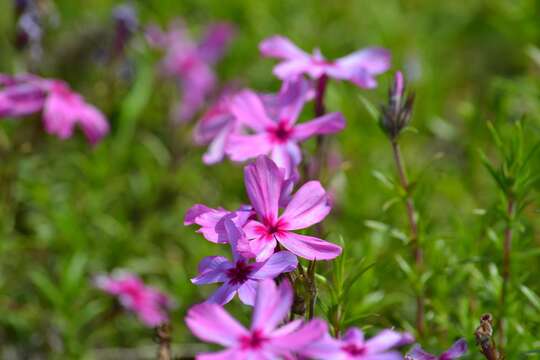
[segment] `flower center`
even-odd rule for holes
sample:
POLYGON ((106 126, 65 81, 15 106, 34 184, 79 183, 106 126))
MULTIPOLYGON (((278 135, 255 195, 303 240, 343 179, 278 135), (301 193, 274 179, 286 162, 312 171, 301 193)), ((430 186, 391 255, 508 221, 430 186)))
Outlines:
POLYGON ((243 350, 252 349, 261 349, 263 345, 268 339, 264 337, 261 331, 259 330, 254 330, 251 334, 244 336, 240 338, 240 346, 243 350))
POLYGON ((229 278, 230 284, 241 284, 247 281, 249 276, 253 269, 253 266, 248 264, 244 261, 241 260, 236 262, 236 267, 227 270, 226 274, 229 278))
POLYGON ((277 143, 284 143, 289 140, 292 134, 293 128, 288 124, 288 120, 285 119, 281 119, 275 127, 268 130, 271 135, 272 140, 277 143))
POLYGON ((366 348, 362 346, 358 346, 354 344, 348 344, 344 346, 341 349, 352 356, 357 356, 365 354, 366 350, 366 348))

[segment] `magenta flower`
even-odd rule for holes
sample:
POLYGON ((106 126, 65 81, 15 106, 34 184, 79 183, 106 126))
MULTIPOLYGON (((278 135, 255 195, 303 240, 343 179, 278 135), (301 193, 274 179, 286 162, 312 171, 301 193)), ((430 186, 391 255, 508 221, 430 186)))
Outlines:
POLYGON ((199 43, 193 41, 187 33, 185 27, 181 21, 176 21, 170 27, 169 31, 165 33, 155 26, 151 26, 147 31, 147 37, 151 45, 165 49, 166 53, 162 65, 165 73, 178 79, 182 94, 182 100, 176 111, 179 121, 185 121, 190 120, 202 106, 215 88, 216 82, 213 66, 222 56, 233 36, 234 32, 232 26, 226 23, 219 23, 209 26, 207 32, 199 43))
POLYGON ((71 137, 76 126, 79 125, 90 144, 96 144, 109 132, 109 125, 103 114, 95 107, 85 102, 81 96, 71 90, 67 84, 59 80, 44 79, 31 75, 7 76, 3 74, 0 83, 0 117, 20 117, 29 115, 36 112, 42 111, 45 130, 50 134, 55 135, 61 139, 65 139, 71 137))
POLYGON ((297 144, 316 135, 331 134, 341 131, 345 125, 345 121, 342 115, 336 112, 330 113, 301 124, 295 124, 311 90, 306 81, 299 80, 289 83, 287 88, 283 95, 285 99, 279 102, 279 109, 265 107, 263 99, 253 91, 245 90, 233 98, 230 103, 230 109, 237 121, 248 128, 252 132, 248 134, 231 134, 225 151, 233 161, 244 161, 262 155, 269 155, 279 167, 284 169, 286 178, 293 174, 294 170, 301 160, 301 150, 297 144))
POLYGON ((121 304, 127 309, 134 312, 144 324, 150 327, 156 327, 168 321, 168 312, 173 306, 173 302, 164 294, 152 288, 145 285, 136 275, 124 272, 121 272, 114 276, 107 276, 103 275, 96 277, 95 282, 96 286, 102 290, 112 295, 117 296, 121 304))
POLYGON ((248 165, 244 168, 244 176, 247 193, 258 219, 247 222, 243 228, 246 235, 246 241, 239 243, 238 250, 245 256, 256 256, 257 261, 264 261, 270 257, 278 243, 296 255, 311 260, 330 260, 341 254, 341 247, 315 237, 303 235, 293 232, 297 230, 304 229, 321 221, 326 217, 330 210, 327 194, 318 181, 310 181, 304 184, 290 199, 283 212, 279 216, 280 198, 282 199, 287 186, 282 174, 274 162, 265 156, 260 156, 255 162, 248 165))
POLYGON ((215 353, 205 353, 197 355, 196 360, 217 360, 278 359, 290 357, 304 347, 322 337, 327 330, 326 324, 322 320, 316 319, 304 324, 299 319, 278 327, 279 323, 285 319, 293 302, 293 291, 288 281, 283 281, 278 288, 272 280, 267 279, 260 282, 257 289, 252 321, 250 328, 246 328, 229 315, 220 305, 207 303, 196 305, 190 309, 185 320, 187 325, 196 337, 204 341, 219 344, 227 348, 225 350, 215 353))
POLYGON ((390 330, 384 330, 369 340, 365 340, 363 332, 357 328, 350 328, 341 338, 337 339, 332 338, 328 335, 318 341, 308 345, 301 351, 302 355, 315 359, 334 360, 402 360, 403 356, 398 352, 391 349, 411 343, 414 339, 409 333, 400 333, 390 330))
POLYGON ((298 262, 296 256, 287 251, 280 251, 271 255, 269 259, 263 262, 252 262, 238 254, 236 247, 238 242, 243 235, 241 232, 231 220, 230 215, 225 217, 224 224, 233 254, 233 262, 222 256, 212 256, 204 258, 199 265, 199 273, 197 277, 191 279, 192 283, 199 285, 203 284, 218 283, 223 283, 206 302, 223 305, 230 301, 237 292, 240 299, 244 304, 253 306, 255 302, 255 294, 258 283, 264 279, 273 279, 285 272, 293 271, 297 266, 298 262))
POLYGON ((280 36, 273 36, 262 41, 259 47, 261 52, 265 56, 278 58, 284 60, 274 68, 274 74, 281 79, 289 79, 294 78, 302 74, 306 74, 315 79, 325 76, 337 79, 347 80, 352 82, 358 86, 364 88, 373 88, 377 86, 377 82, 375 76, 389 70, 391 56, 388 50, 381 48, 368 48, 357 51, 347 56, 334 60, 326 60, 317 48, 312 55, 300 49, 287 38, 280 36))
POLYGON ((405 356, 405 360, 449 360, 461 358, 467 351, 468 349, 465 339, 460 339, 453 344, 449 349, 438 356, 425 352, 418 344, 405 356))

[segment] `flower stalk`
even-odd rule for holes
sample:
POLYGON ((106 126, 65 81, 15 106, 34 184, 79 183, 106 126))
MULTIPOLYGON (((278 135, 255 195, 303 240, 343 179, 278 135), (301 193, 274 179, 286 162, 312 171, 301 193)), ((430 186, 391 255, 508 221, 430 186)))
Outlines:
POLYGON ((158 349, 157 360, 172 360, 171 343, 171 325, 168 323, 166 323, 156 328, 156 333, 158 345, 158 349))
MULTIPOLYGON (((418 221, 414 204, 411 185, 407 177, 405 165, 400 149, 398 139, 402 131, 410 122, 412 110, 414 102, 414 94, 406 94, 404 78, 401 72, 396 72, 393 83, 389 90, 388 96, 389 100, 387 105, 382 107, 381 112, 380 126, 390 140, 394 162, 397 170, 400 186, 404 192, 404 199, 409 227, 409 235, 411 248, 417 274, 420 278, 424 264, 422 247, 420 246, 418 221)), ((416 298, 416 328, 419 336, 422 337, 424 333, 424 313, 425 301, 421 290, 419 291, 416 298)))
POLYGON ((511 258, 512 238, 513 234, 512 227, 516 209, 516 203, 512 195, 508 195, 506 212, 507 218, 507 224, 504 232, 503 255, 502 282, 502 286, 500 298, 500 307, 499 330, 499 343, 501 348, 505 342, 505 317, 508 289, 511 277, 511 258))

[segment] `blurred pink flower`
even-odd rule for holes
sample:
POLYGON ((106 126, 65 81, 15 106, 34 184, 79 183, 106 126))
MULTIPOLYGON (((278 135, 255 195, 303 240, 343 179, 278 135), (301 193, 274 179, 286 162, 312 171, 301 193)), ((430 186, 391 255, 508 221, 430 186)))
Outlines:
POLYGON ((20 117, 29 115, 36 112, 42 111, 45 130, 50 134, 55 135, 61 139, 72 137, 75 126, 79 125, 90 144, 96 144, 109 132, 109 125, 103 114, 95 107, 85 102, 80 95, 72 91, 65 82, 58 80, 43 79, 32 75, 18 75, 14 76, 2 75, 0 81, 0 117, 20 117))
POLYGON ((438 356, 425 352, 418 344, 405 356, 405 360, 449 360, 461 358, 467 351, 468 349, 465 339, 460 339, 453 344, 449 349, 438 356))
POLYGON ((301 352, 302 355, 315 359, 328 360, 402 360, 403 356, 397 351, 391 350, 393 348, 405 345, 410 343, 415 340, 409 333, 400 333, 390 330, 384 330, 369 340, 365 340, 363 332, 357 328, 350 328, 341 338, 335 339, 327 335, 318 341, 307 345, 301 352))
POLYGON ((238 242, 238 249, 241 254, 247 257, 256 257, 257 261, 264 261, 272 255, 278 243, 296 255, 311 260, 328 260, 339 256, 341 252, 341 247, 318 238, 299 234, 292 231, 306 228, 322 221, 330 211, 327 194, 318 181, 310 181, 306 183, 294 194, 290 198, 281 215, 278 214, 280 203, 284 205, 283 198, 287 185, 280 170, 272 160, 265 156, 259 156, 255 162, 246 166, 244 170, 244 180, 248 196, 259 220, 251 220, 242 227, 246 237, 245 241, 238 242))
POLYGON ((156 26, 150 26, 147 30, 147 38, 152 46, 164 49, 166 53, 162 65, 164 73, 177 79, 182 92, 182 100, 175 111, 179 121, 188 121, 196 114, 215 88, 216 82, 215 75, 212 67, 222 57, 232 38, 234 33, 233 27, 226 23, 217 23, 209 26, 206 33, 200 42, 193 41, 182 22, 178 20, 170 25, 168 32, 163 32, 156 26))
POLYGON ((289 282, 285 280, 278 286, 271 280, 267 279, 260 282, 257 289, 251 327, 247 329, 225 311, 221 305, 207 303, 196 305, 190 309, 185 320, 187 325, 196 337, 204 341, 219 344, 227 348, 217 353, 205 353, 197 355, 196 359, 200 360, 251 359, 273 359, 290 358, 303 347, 317 340, 327 332, 327 325, 321 319, 315 319, 305 323, 301 320, 296 320, 278 327, 281 322, 285 319, 291 307, 293 299, 293 291, 289 282))
POLYGON ((390 68, 390 64, 391 56, 388 50, 381 48, 368 48, 357 51, 347 56, 334 60, 327 60, 317 48, 312 55, 302 50, 285 37, 281 36, 273 36, 262 41, 259 47, 261 52, 265 56, 284 60, 274 68, 274 74, 279 78, 284 80, 294 78, 302 74, 306 74, 315 79, 317 79, 324 75, 333 78, 351 81, 358 86, 364 88, 373 88, 377 86, 375 76, 384 72, 390 68))
POLYGON ((222 305, 228 302, 238 293, 240 300, 245 304, 253 306, 255 302, 255 293, 258 283, 263 279, 273 279, 283 273, 292 271, 297 267, 298 261, 295 255, 287 251, 280 251, 271 255, 269 259, 263 262, 251 262, 247 259, 241 256, 237 251, 237 244, 243 235, 242 231, 231 221, 230 216, 226 216, 224 224, 232 251, 233 259, 232 263, 227 258, 220 256, 212 256, 204 258, 199 265, 199 273, 197 277, 191 279, 192 283, 199 285, 203 284, 218 283, 223 283, 206 302, 222 305))
POLYGON ((268 96, 261 96, 250 90, 244 90, 232 98, 229 104, 230 110, 240 124, 248 128, 251 133, 233 133, 229 136, 225 151, 232 161, 243 161, 262 155, 269 155, 276 164, 285 171, 285 177, 288 178, 294 174, 297 166, 301 161, 302 155, 298 144, 316 135, 331 134, 341 131, 345 125, 345 120, 341 114, 337 112, 327 114, 304 123, 295 124, 305 103, 312 94, 312 90, 306 80, 299 79, 294 81, 286 82, 279 95, 274 99, 268 96))
POLYGON ((117 296, 121 304, 127 309, 134 312, 144 324, 150 327, 155 327, 163 324, 168 321, 168 312, 173 306, 173 302, 164 294, 152 288, 145 285, 136 275, 125 272, 122 272, 112 276, 101 275, 96 277, 95 282, 96 286, 102 290, 112 295, 117 296))

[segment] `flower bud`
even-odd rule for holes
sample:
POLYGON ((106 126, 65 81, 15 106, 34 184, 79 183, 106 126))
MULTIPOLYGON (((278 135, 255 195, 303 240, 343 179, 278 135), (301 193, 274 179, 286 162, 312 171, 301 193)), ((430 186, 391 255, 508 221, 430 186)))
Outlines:
POLYGON ((381 107, 381 112, 380 125, 384 132, 388 135, 391 140, 395 140, 404 128, 409 124, 411 116, 414 100, 414 93, 410 94, 406 94, 405 82, 402 73, 399 71, 395 74, 393 83, 389 90, 389 96, 388 104, 381 107))

